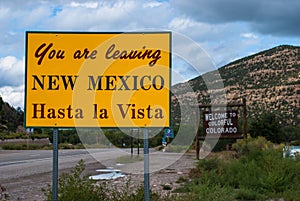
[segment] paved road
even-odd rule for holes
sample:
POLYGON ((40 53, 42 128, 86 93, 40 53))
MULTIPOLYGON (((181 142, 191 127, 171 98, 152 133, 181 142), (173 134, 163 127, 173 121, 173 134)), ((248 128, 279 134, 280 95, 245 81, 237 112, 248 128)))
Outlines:
MULTIPOLYGON (((46 150, 12 151, 0 150, 0 180, 19 177, 29 176, 35 174, 50 172, 52 171, 52 150, 46 150)), ((59 150, 59 169, 64 169, 74 167, 77 162, 82 158, 86 164, 98 162, 104 165, 120 169, 126 173, 143 174, 143 159, 134 163, 122 164, 117 164, 115 160, 121 156, 130 156, 130 149, 124 149, 104 148, 102 149, 96 149, 64 150, 59 150)), ((182 154, 170 153, 156 152, 152 149, 150 152, 150 172, 159 170, 167 167, 179 159, 182 154)))
MULTIPOLYGON (((5 150, 0 150, 0 184, 6 188, 11 200, 44 200, 41 188, 47 188, 47 184, 51 184, 52 178, 52 150, 9 151, 5 150)), ((93 171, 99 168, 103 168, 103 165, 98 162, 92 155, 97 156, 105 161, 113 160, 112 157, 117 157, 122 155, 127 152, 120 151, 116 149, 97 149, 87 150, 81 149, 83 150, 59 150, 59 173, 74 167, 80 159, 84 160, 86 165, 91 167, 93 171)))
MULTIPOLYGON (((50 172, 52 171, 52 161, 53 159, 52 150, 46 150, 12 151, 0 150, 0 181, 6 179, 13 179, 17 177, 21 177, 28 176, 35 174, 50 172)), ((89 150, 81 149, 79 150, 59 150, 59 169, 64 169, 73 167, 80 159, 84 160, 86 164, 93 163, 97 162, 93 156, 96 156, 103 161, 112 160, 126 153, 127 152, 122 153, 117 149, 91 149, 89 150)))
MULTIPOLYGON (((52 177, 52 150, 41 150, 19 151, 12 151, 0 150, 0 183, 7 188, 13 200, 43 200, 42 197, 41 188, 47 187, 47 183, 51 183, 52 177), (35 195, 34 199, 31 198, 35 195)), ((140 160, 133 163, 120 164, 115 160, 121 156, 130 156, 130 149, 122 149, 104 148, 106 149, 59 150, 59 171, 60 173, 67 169, 74 167, 80 159, 83 159, 88 168, 94 173, 96 169, 103 168, 103 165, 119 169, 125 173, 134 174, 143 174, 144 168, 144 161, 140 160)), ((150 173, 155 172, 161 169, 168 167, 179 159, 183 154, 156 152, 152 149, 150 151, 150 173)), ((190 165, 185 163, 180 164, 184 167, 189 167, 190 165)), ((143 156, 141 149, 141 156, 143 156)))
MULTIPOLYGON (((17 164, 21 165, 27 163, 35 162, 43 160, 51 160, 52 158, 52 151, 48 150, 43 150, 17 151, 9 151, 1 150, 0 153, 0 167, 5 166, 7 166, 17 164)), ((60 150, 59 155, 60 159, 62 157, 78 155, 83 155, 87 153, 86 150, 70 150, 66 151, 61 151, 60 150)))

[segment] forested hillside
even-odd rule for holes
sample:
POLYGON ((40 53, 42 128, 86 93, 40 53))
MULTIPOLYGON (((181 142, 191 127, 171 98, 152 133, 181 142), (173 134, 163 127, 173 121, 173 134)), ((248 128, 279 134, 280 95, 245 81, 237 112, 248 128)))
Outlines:
MULTIPOLYGON (((274 124, 281 128, 288 128, 283 130, 293 130, 294 136, 297 129, 300 125, 300 47, 286 45, 282 45, 235 61, 224 66, 214 71, 206 73, 187 82, 178 84, 173 87, 173 91, 177 97, 173 97, 173 119, 178 122, 180 119, 180 109, 179 104, 175 99, 180 99, 181 104, 189 103, 191 99, 196 99, 199 104, 211 104, 218 103, 218 99, 222 91, 228 103, 241 103, 242 98, 245 98, 247 102, 248 118, 250 122, 249 127, 250 131, 254 126, 251 122, 257 121, 256 129, 261 128, 266 121, 270 121, 270 132, 275 129, 274 124), (190 86, 194 92, 192 94, 188 89, 190 86)), ((284 132, 278 128, 276 132, 284 132)), ((181 119, 190 118, 188 116, 181 119)))

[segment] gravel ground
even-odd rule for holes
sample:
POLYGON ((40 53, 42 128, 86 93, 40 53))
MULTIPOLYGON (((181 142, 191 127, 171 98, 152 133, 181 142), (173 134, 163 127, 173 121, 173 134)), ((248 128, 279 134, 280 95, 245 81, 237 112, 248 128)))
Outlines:
MULTIPOLYGON (((177 182, 180 177, 182 177, 188 179, 188 175, 190 171, 195 165, 196 160, 194 160, 195 156, 191 154, 184 154, 180 159, 170 166, 166 168, 156 172, 150 174, 150 187, 151 191, 156 192, 162 194, 167 194, 171 192, 175 189, 179 187, 182 184, 177 182), (164 190, 165 185, 166 186, 170 186, 170 190, 164 190)), ((140 185, 143 185, 144 179, 144 175, 142 174, 130 174, 123 178, 120 178, 114 181, 109 181, 113 184, 112 185, 117 187, 120 186, 124 185, 126 182, 130 180, 130 188, 135 189, 140 185)))
MULTIPOLYGON (((40 190, 43 188, 47 188, 47 185, 51 184, 52 178, 52 173, 48 172, 26 177, 22 177, 12 180, 14 181, 9 180, 1 181, 2 186, 3 186, 8 190, 5 192, 9 194, 9 200, 40 201, 44 200, 43 192, 40 190)), ((193 168, 196 160, 194 160, 195 156, 192 154, 184 154, 180 159, 170 166, 157 172, 151 173, 150 176, 150 187, 152 191, 157 192, 164 194, 169 193, 169 190, 163 190, 163 186, 168 185, 170 186, 172 190, 180 186, 182 184, 176 182, 179 177, 183 177, 187 178, 190 169, 193 168)), ((140 185, 143 185, 144 178, 144 174, 127 174, 125 177, 114 180, 107 181, 111 186, 117 188, 124 185, 126 181, 130 180, 130 188, 134 189, 135 188, 140 185)), ((92 163, 87 163, 86 168, 85 174, 93 175, 98 174, 95 169, 106 168, 98 162, 92 163)), ((67 172, 71 169, 69 168, 59 172, 67 172)))

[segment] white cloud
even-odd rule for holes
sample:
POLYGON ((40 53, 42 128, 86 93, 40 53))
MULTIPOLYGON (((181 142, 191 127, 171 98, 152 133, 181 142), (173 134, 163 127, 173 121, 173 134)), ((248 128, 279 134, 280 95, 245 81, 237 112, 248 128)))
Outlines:
POLYGON ((144 8, 152 8, 161 6, 163 4, 161 2, 157 2, 153 1, 155 2, 148 2, 143 5, 144 8))
POLYGON ((53 29, 68 30, 86 30, 99 29, 102 31, 109 31, 106 29, 116 29, 128 26, 131 22, 130 16, 135 15, 138 6, 135 2, 131 1, 119 1, 114 3, 106 2, 100 4, 91 2, 83 3, 71 2, 70 6, 66 5, 62 6, 59 12, 54 16, 48 19, 46 23, 42 23, 46 30, 46 26, 49 26, 53 29))
POLYGON ((198 76, 208 71, 215 70, 215 67, 211 57, 207 53, 197 42, 186 36, 177 32, 173 32, 172 39, 172 46, 173 66, 172 70, 174 75, 178 74, 180 77, 177 76, 172 79, 173 83, 171 84, 176 84, 176 83, 185 81, 198 76))
POLYGON ((1 21, 8 20, 6 18, 10 13, 10 9, 6 7, 0 7, 0 19, 1 21))
POLYGON ((219 40, 227 40, 227 38, 232 38, 234 33, 235 34, 239 34, 239 31, 236 30, 237 25, 233 23, 219 24, 216 25, 203 22, 195 21, 194 19, 184 16, 179 16, 174 18, 169 22, 168 27, 172 30, 174 30, 182 33, 185 34, 191 38, 199 43, 206 42, 214 43, 219 40))
POLYGON ((169 26, 170 29, 177 30, 177 31, 184 30, 191 27, 196 26, 197 24, 196 22, 188 18, 181 17, 177 17, 175 18, 170 22, 168 26, 169 26))
POLYGON ((0 95, 3 99, 4 101, 9 103, 11 105, 16 108, 19 107, 24 108, 24 85, 19 85, 21 86, 12 87, 10 86, 0 87, 0 95))
POLYGON ((98 2, 87 2, 83 3, 77 2, 71 2, 70 6, 73 7, 78 7, 93 8, 97 8, 98 6, 98 2))
POLYGON ((3 58, 0 58, 0 87, 3 86, 19 86, 17 85, 23 84, 24 72, 24 59, 22 60, 18 60, 16 57, 12 56, 7 56, 3 58))
POLYGON ((239 34, 243 37, 249 39, 256 39, 259 37, 253 33, 241 33, 243 34, 239 34))
POLYGON ((51 9, 47 6, 43 5, 45 6, 41 6, 33 8, 32 8, 31 12, 30 10, 22 10, 18 11, 18 16, 17 16, 20 26, 26 28, 26 27, 39 26, 41 22, 48 18, 52 13, 51 9))

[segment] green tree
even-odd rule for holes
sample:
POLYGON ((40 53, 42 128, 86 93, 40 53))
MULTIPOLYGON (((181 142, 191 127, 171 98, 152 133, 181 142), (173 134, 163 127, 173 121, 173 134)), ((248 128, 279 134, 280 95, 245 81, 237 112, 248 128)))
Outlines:
POLYGON ((284 142, 288 143, 292 142, 296 142, 296 145, 298 140, 300 143, 300 128, 299 124, 298 126, 287 125, 287 126, 282 127, 280 132, 282 137, 284 141, 284 142))
POLYGON ((263 136, 268 140, 273 142, 275 143, 279 143, 283 141, 284 140, 282 136, 280 134, 281 127, 279 119, 277 115, 271 112, 263 112, 261 115, 256 118, 251 120, 249 124, 249 131, 252 137, 263 136))

